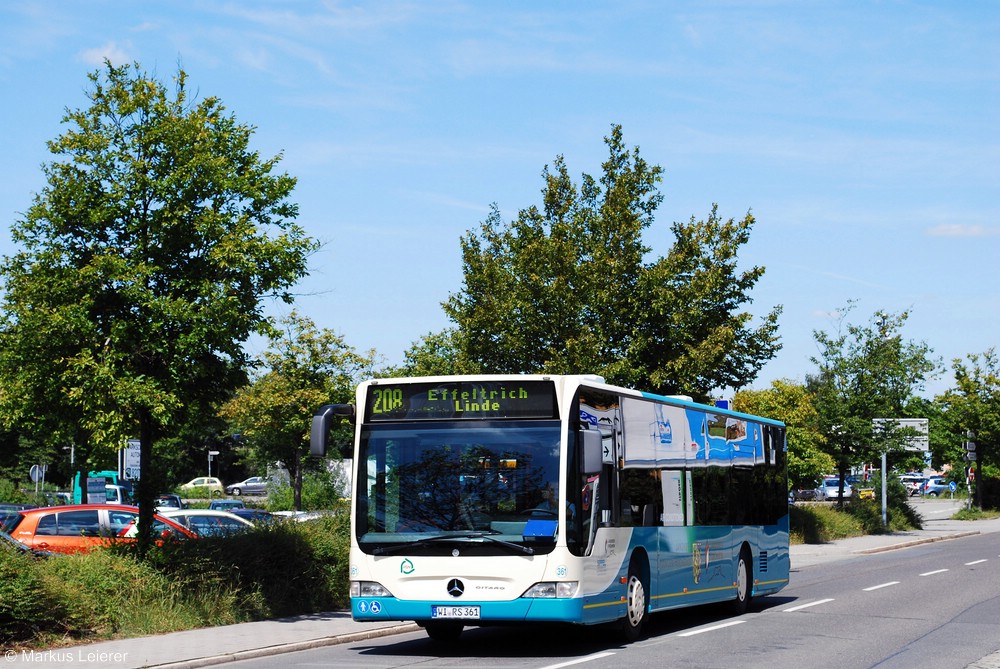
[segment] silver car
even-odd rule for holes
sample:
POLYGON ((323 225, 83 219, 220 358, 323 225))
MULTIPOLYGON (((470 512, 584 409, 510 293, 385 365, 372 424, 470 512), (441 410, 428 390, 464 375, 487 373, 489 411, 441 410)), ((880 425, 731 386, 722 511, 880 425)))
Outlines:
POLYGON ((253 495, 262 495, 267 493, 267 481, 262 477, 257 476, 251 477, 241 482, 232 484, 226 487, 226 493, 232 495, 237 496, 246 494, 253 495))
MULTIPOLYGON (((839 499, 840 480, 837 478, 824 478, 817 489, 816 499, 821 500, 835 500, 839 499)), ((850 482, 844 481, 843 498, 846 499, 852 496, 853 492, 850 482)))

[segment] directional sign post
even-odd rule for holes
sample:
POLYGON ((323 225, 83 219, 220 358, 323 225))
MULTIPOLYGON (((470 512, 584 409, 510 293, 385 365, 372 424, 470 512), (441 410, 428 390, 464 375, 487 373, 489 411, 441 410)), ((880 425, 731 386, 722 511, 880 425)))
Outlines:
MULTIPOLYGON (((872 429, 877 432, 901 430, 907 429, 916 434, 906 438, 905 451, 917 451, 925 453, 925 460, 929 455, 928 425, 929 421, 925 418, 874 418, 872 422, 872 429)), ((882 518, 883 526, 888 526, 887 509, 887 453, 883 450, 881 459, 882 471, 882 518)))
MULTIPOLYGON (((965 462, 974 463, 977 461, 977 444, 973 440, 975 437, 975 433, 971 431, 966 431, 965 435, 966 439, 963 445, 965 450, 964 456, 965 462)), ((981 487, 974 480, 974 473, 969 478, 969 486, 975 484, 975 495, 977 499, 977 505, 980 509, 982 505, 981 498, 981 487)), ((972 492, 970 488, 969 503, 971 509, 972 497, 972 492)), ((971 463, 970 470, 975 466, 971 463)))
POLYGON ((211 477, 212 475, 212 461, 214 456, 218 456, 221 452, 214 450, 208 450, 208 476, 211 477))

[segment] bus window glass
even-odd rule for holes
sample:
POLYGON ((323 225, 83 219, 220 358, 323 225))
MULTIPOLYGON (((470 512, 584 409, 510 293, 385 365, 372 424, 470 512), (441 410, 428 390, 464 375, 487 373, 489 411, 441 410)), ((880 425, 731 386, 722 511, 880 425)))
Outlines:
POLYGON ((520 541, 527 521, 536 516, 536 509, 545 502, 548 487, 557 485, 559 478, 559 427, 556 421, 505 422, 502 426, 488 422, 446 421, 430 423, 372 424, 363 429, 359 452, 368 472, 358 481, 359 507, 357 519, 357 539, 362 544, 381 544, 415 538, 400 536, 478 531, 505 536, 509 540, 520 541))

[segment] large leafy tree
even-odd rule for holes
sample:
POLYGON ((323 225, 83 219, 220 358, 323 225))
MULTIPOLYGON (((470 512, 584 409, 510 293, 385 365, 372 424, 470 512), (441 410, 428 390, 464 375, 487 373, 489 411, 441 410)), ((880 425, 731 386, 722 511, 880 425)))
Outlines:
POLYGON ((641 239, 663 198, 658 189, 663 169, 645 162, 636 148, 630 150, 624 143, 620 126, 604 139, 609 152, 599 179, 586 175, 575 185, 561 156, 543 170, 542 205, 521 210, 515 220, 505 224, 496 206, 478 230, 469 231, 462 239, 464 286, 443 305, 461 335, 456 338, 463 365, 489 372, 599 373, 611 381, 669 393, 684 392, 705 398, 713 388, 745 386, 779 347, 775 324, 781 308, 772 309, 758 328, 751 327, 752 316, 741 309, 764 269, 757 267, 742 273, 735 267, 739 249, 747 241, 754 219, 749 215, 740 222, 720 220, 714 207, 708 220, 673 225, 674 243, 667 257, 646 261, 651 249, 641 239))
POLYGON ((380 370, 379 375, 385 377, 404 377, 467 374, 475 374, 481 370, 476 365, 468 362, 464 356, 464 349, 461 343, 461 332, 453 328, 446 328, 440 332, 423 335, 418 341, 414 342, 404 355, 404 362, 400 365, 391 366, 380 370))
MULTIPOLYGON (((279 461, 288 469, 292 483, 295 508, 302 509, 302 477, 309 452, 311 418, 316 409, 327 403, 353 403, 353 389, 362 377, 371 373, 375 353, 358 354, 338 335, 328 330, 319 330, 311 320, 294 312, 281 321, 281 328, 274 331, 268 348, 258 359, 259 374, 223 406, 221 413, 241 435, 248 459, 260 469, 279 461)), ((353 433, 347 426, 341 426, 340 442, 346 445, 352 444, 353 433)))
POLYGON ((852 303, 841 311, 837 331, 833 333, 813 331, 821 353, 812 359, 819 371, 807 378, 807 386, 814 395, 820 429, 826 439, 827 451, 835 460, 842 483, 850 467, 879 460, 883 451, 901 454, 908 439, 914 436, 894 427, 892 422, 874 426, 873 419, 921 418, 904 414, 915 396, 939 369, 940 363, 931 357, 932 351, 925 343, 903 339, 901 332, 909 316, 908 311, 897 315, 878 310, 866 324, 847 323, 847 316, 854 307, 852 303))
MULTIPOLYGON (((54 159, 42 167, 47 183, 11 232, 22 250, 4 260, 0 272, 6 287, 0 345, 0 371, 4 416, 18 427, 94 448, 117 449, 131 436, 140 439, 142 475, 139 497, 142 526, 150 529, 155 476, 152 443, 190 419, 192 406, 209 413, 245 381, 247 357, 242 345, 252 333, 269 331, 263 303, 269 295, 291 301, 289 290, 306 272, 306 260, 316 244, 294 223, 298 207, 289 200, 296 180, 275 170, 281 157, 263 158, 249 146, 254 129, 237 121, 216 97, 190 98, 185 73, 178 70, 172 91, 143 71, 139 64, 116 66, 109 64, 90 75, 89 107, 67 111, 63 120, 69 129, 47 145, 54 159)), ((140 548, 147 548, 150 537, 143 532, 140 548)))
MULTIPOLYGON (((954 439, 949 450, 942 456, 944 460, 959 466, 970 464, 963 461, 964 449, 961 443, 967 440, 976 443, 977 494, 981 504, 983 483, 988 479, 995 481, 1000 478, 1000 360, 995 349, 991 348, 981 354, 970 354, 965 360, 955 359, 952 364, 956 386, 937 399, 945 408, 944 413, 954 439), (971 432, 971 439, 965 436, 971 432)), ((990 499, 985 500, 987 505, 996 506, 1000 501, 994 490, 990 499)))

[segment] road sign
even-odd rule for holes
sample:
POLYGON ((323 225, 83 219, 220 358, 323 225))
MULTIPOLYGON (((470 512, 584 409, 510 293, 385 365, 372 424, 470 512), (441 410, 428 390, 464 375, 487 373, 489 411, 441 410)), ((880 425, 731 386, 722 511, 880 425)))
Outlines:
POLYGON ((137 439, 129 439, 126 444, 126 447, 119 451, 119 471, 122 475, 124 480, 131 481, 139 481, 141 474, 141 464, 140 441, 137 439))
POLYGON ((975 462, 977 459, 977 455, 974 451, 970 451, 965 454, 964 457, 965 460, 971 462, 975 462))
POLYGON ((36 464, 31 466, 29 473, 30 478, 32 482, 37 483, 44 479, 45 468, 42 466, 36 464))
POLYGON ((905 451, 925 452, 929 450, 928 427, 930 422, 925 418, 877 418, 872 420, 873 429, 881 431, 887 430, 886 425, 890 425, 891 430, 909 429, 912 434, 906 438, 904 447, 905 451))

